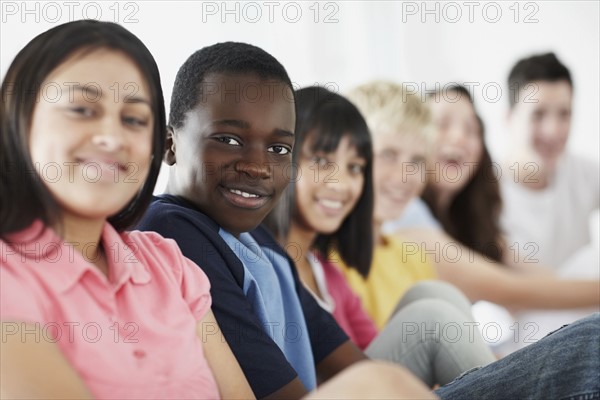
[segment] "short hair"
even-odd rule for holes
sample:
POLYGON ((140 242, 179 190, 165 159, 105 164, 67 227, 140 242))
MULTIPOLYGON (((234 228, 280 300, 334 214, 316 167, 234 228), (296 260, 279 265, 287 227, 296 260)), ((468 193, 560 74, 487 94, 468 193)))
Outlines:
MULTIPOLYGON (((518 92, 529 83, 536 81, 546 81, 551 82, 566 81, 573 89, 573 83, 569 69, 559 60, 553 52, 536 55, 521 59, 514 65, 509 74, 508 79, 509 90, 518 92)), ((511 108, 519 101, 517 96, 509 96, 509 104, 511 108)))
MULTIPOLYGON (((355 206, 337 231, 328 235, 318 235, 313 246, 326 258, 329 250, 335 249, 345 264, 354 268, 364 276, 368 274, 372 260, 373 244, 373 235, 372 226, 374 199, 372 176, 372 163, 373 159, 371 139, 367 124, 357 108, 346 98, 325 88, 314 86, 301 89, 296 92, 297 118, 293 159, 294 165, 298 165, 298 158, 306 139, 311 140, 312 151, 329 153, 335 151, 344 137, 349 136, 351 144, 356 147, 358 155, 365 158, 364 183, 361 195, 355 206)), ((296 208, 294 178, 278 204, 265 220, 265 224, 280 241, 284 241, 289 231, 292 216, 297 212, 296 208)), ((307 171, 299 171, 305 175, 307 171)))
POLYGON ((171 100, 169 116, 169 125, 174 128, 180 128, 184 123, 186 113, 196 107, 203 93, 203 84, 207 76, 212 73, 249 74, 256 74, 262 79, 275 79, 287 84, 292 92, 294 91, 292 83, 283 65, 271 55, 262 49, 246 43, 234 42, 223 42, 202 48, 191 55, 180 68, 176 76, 171 100))
POLYGON ((135 63, 149 88, 154 119, 152 151, 153 156, 148 177, 139 193, 121 210, 107 220, 120 232, 134 225, 143 214, 150 202, 161 164, 166 134, 166 121, 163 95, 158 68, 152 55, 140 39, 118 24, 91 20, 79 20, 57 26, 35 37, 19 52, 11 64, 1 86, 2 103, 0 109, 0 167, 3 171, 0 181, 0 237, 6 238, 6 234, 24 229, 38 218, 47 226, 60 226, 60 207, 37 174, 28 172, 35 171, 28 145, 33 114, 41 86, 53 70, 78 51, 86 53, 103 48, 122 52, 135 63))
POLYGON ((408 91, 404 85, 388 81, 372 81, 372 82, 360 85, 349 92, 348 97, 358 108, 365 118, 372 134, 376 136, 381 133, 392 133, 400 135, 416 135, 425 139, 429 153, 432 148, 435 140, 436 130, 433 124, 430 110, 417 94, 408 91))

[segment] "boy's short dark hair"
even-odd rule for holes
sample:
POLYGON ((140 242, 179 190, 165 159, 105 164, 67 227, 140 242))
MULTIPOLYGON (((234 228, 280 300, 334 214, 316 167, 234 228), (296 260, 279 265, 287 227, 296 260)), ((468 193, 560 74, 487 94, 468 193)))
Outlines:
POLYGON ((174 85, 170 106, 169 125, 175 128, 179 128, 184 124, 185 114, 196 106, 203 93, 203 84, 206 76, 212 73, 256 74, 262 79, 276 79, 288 85, 291 91, 294 91, 291 81, 283 65, 267 52, 258 47, 246 43, 234 42, 223 42, 202 48, 191 55, 185 62, 178 71, 174 85))
MULTIPOLYGON (((517 91, 522 89, 529 83, 535 81, 546 81, 550 82, 565 81, 569 83, 572 89, 573 83, 569 69, 563 64, 559 60, 553 52, 538 55, 534 55, 520 60, 513 66, 508 78, 508 82, 510 90, 517 91)), ((517 96, 508 96, 511 109, 516 104, 517 96)))

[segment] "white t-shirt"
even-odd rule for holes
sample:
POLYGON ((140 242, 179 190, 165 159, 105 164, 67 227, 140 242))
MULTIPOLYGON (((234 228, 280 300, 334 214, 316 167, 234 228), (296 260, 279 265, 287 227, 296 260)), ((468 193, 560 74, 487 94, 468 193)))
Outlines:
POLYGON ((598 163, 567 153, 558 161, 556 172, 545 189, 533 190, 515 182, 514 170, 505 170, 501 180, 502 199, 504 203, 501 218, 501 225, 506 236, 509 255, 525 262, 538 262, 558 269, 577 251, 590 242, 590 216, 600 205, 600 171, 598 163))

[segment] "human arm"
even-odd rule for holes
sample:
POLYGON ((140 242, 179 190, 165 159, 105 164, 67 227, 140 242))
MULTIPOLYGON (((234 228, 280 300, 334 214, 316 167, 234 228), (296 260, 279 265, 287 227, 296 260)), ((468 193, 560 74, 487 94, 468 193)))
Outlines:
POLYGON ((403 231, 403 235, 426 249, 443 249, 447 246, 454 246, 459 249, 460 259, 446 257, 441 251, 436 253, 430 260, 434 262, 439 278, 453 284, 463 291, 471 301, 486 300, 511 308, 522 309, 530 308, 543 309, 564 309, 600 305, 600 283, 596 280, 561 280, 552 275, 526 274, 520 274, 497 263, 488 261, 483 256, 460 244, 441 231, 430 229, 403 231))
POLYGON ((305 399, 312 400, 342 398, 373 399, 391 398, 395 399, 436 399, 437 397, 431 392, 415 377, 405 369, 396 365, 377 361, 363 361, 353 365, 309 394, 305 399))
POLYGON ((204 354, 216 380, 220 395, 225 399, 253 399, 255 397, 239 365, 223 335, 220 329, 212 311, 209 311, 201 321, 197 324, 197 333, 203 345, 204 354))
POLYGON ((5 399, 92 399, 92 396, 80 377, 61 352, 57 344, 47 340, 38 340, 45 337, 39 324, 19 322, 2 321, 1 326, 2 341, 0 355, 0 398, 5 399), (22 334, 21 330, 26 330, 26 335, 22 334), (16 328, 18 333, 14 334, 16 328))
MULTIPOLYGON (((516 242, 509 246, 507 238, 501 237, 499 241, 502 252, 502 267, 508 267, 517 273, 534 274, 550 276, 554 274, 554 270, 551 266, 543 264, 533 257, 533 253, 537 251, 537 247, 531 243, 525 244, 523 249, 515 250, 516 242)), ((481 257, 478 253, 477 255, 481 257)))
POLYGON ((337 348, 317 364, 317 377, 319 382, 325 382, 332 378, 335 375, 354 364, 368 359, 366 355, 350 340, 348 340, 337 348))

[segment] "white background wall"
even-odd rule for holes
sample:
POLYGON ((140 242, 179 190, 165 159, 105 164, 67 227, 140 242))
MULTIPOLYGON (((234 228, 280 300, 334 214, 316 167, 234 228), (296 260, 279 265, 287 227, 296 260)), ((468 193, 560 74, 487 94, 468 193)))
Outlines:
MULTIPOLYGON (((154 54, 161 70, 167 105, 177 69, 192 52, 206 45, 225 40, 245 41, 262 47, 280 60, 286 67, 293 81, 300 86, 317 83, 333 85, 343 92, 355 85, 378 77, 411 82, 428 90, 451 81, 473 82, 477 105, 487 125, 489 145, 494 156, 501 160, 505 150, 504 116, 507 110, 508 89, 505 82, 509 69, 516 60, 526 55, 553 50, 570 67, 575 81, 574 119, 570 145, 572 150, 600 160, 599 120, 600 100, 600 7, 598 1, 500 1, 414 2, 406 1, 270 2, 122 1, 105 1, 87 2, 71 1, 43 2, 1 1, 0 70, 3 76, 16 53, 36 35, 63 22, 87 17, 119 22, 140 37, 154 54), (503 92, 499 97, 495 87, 501 87, 503 92), (481 90, 487 83, 488 93, 481 90)), ((158 193, 165 187, 164 173, 157 187, 158 193)))

